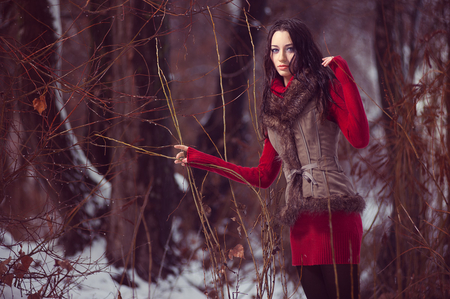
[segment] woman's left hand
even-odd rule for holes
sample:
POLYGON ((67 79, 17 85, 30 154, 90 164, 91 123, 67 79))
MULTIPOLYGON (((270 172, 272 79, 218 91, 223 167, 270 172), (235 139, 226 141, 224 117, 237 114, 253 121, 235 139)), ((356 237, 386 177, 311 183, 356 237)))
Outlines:
POLYGON ((188 148, 187 146, 183 145, 176 145, 173 147, 182 151, 180 152, 176 155, 174 163, 176 164, 180 164, 183 166, 185 166, 188 162, 187 163, 187 159, 185 156, 185 152, 187 152, 188 148))
POLYGON ((326 67, 330 64, 334 57, 335 56, 330 56, 328 57, 322 58, 323 61, 322 64, 325 68, 326 67))

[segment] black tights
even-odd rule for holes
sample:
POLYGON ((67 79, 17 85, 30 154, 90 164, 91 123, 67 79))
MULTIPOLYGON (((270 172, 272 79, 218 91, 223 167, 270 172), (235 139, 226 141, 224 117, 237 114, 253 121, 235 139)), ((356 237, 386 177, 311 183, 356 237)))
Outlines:
MULTIPOLYGON (((297 270, 301 279, 301 284, 308 299, 333 299, 338 298, 337 295, 334 265, 316 265, 312 266, 297 266, 297 270)), ((338 264, 340 265, 335 265, 338 279, 339 295, 339 299, 359 299, 359 269, 358 265, 344 264, 338 264)))

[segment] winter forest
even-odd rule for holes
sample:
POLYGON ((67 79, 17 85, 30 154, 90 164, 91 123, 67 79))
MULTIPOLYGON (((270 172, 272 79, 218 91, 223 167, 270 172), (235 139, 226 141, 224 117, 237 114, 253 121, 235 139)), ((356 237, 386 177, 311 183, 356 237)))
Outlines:
POLYGON ((283 206, 284 178, 282 174, 269 189, 258 189, 223 178, 216 174, 174 164, 175 144, 184 144, 243 166, 257 166, 263 143, 258 117, 263 75, 262 55, 268 29, 279 18, 298 17, 309 26, 324 56, 341 55, 348 63, 361 93, 372 134, 368 148, 356 150, 341 135, 339 159, 367 206, 362 216, 364 229, 361 257, 361 298, 450 298, 450 212, 448 204, 450 188, 450 0, 308 0, 300 1, 282 0, 0 0, 0 298, 305 298, 295 269, 290 263, 289 228, 278 225, 272 215, 283 206))

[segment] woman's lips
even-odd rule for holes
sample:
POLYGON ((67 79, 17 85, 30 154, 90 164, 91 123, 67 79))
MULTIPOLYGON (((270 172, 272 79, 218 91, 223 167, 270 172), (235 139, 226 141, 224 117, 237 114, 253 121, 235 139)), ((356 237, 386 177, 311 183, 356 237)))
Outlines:
POLYGON ((287 65, 279 65, 278 68, 282 70, 288 69, 290 67, 287 65))

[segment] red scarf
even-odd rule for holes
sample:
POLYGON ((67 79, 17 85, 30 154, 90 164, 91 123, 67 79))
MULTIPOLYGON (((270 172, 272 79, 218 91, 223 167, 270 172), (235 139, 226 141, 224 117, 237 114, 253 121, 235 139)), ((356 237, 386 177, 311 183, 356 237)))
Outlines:
POLYGON ((287 85, 288 86, 284 86, 284 82, 283 78, 277 77, 274 78, 271 85, 271 90, 273 94, 281 98, 283 98, 283 95, 288 87, 289 87, 294 78, 294 76, 292 76, 290 80, 287 85))

